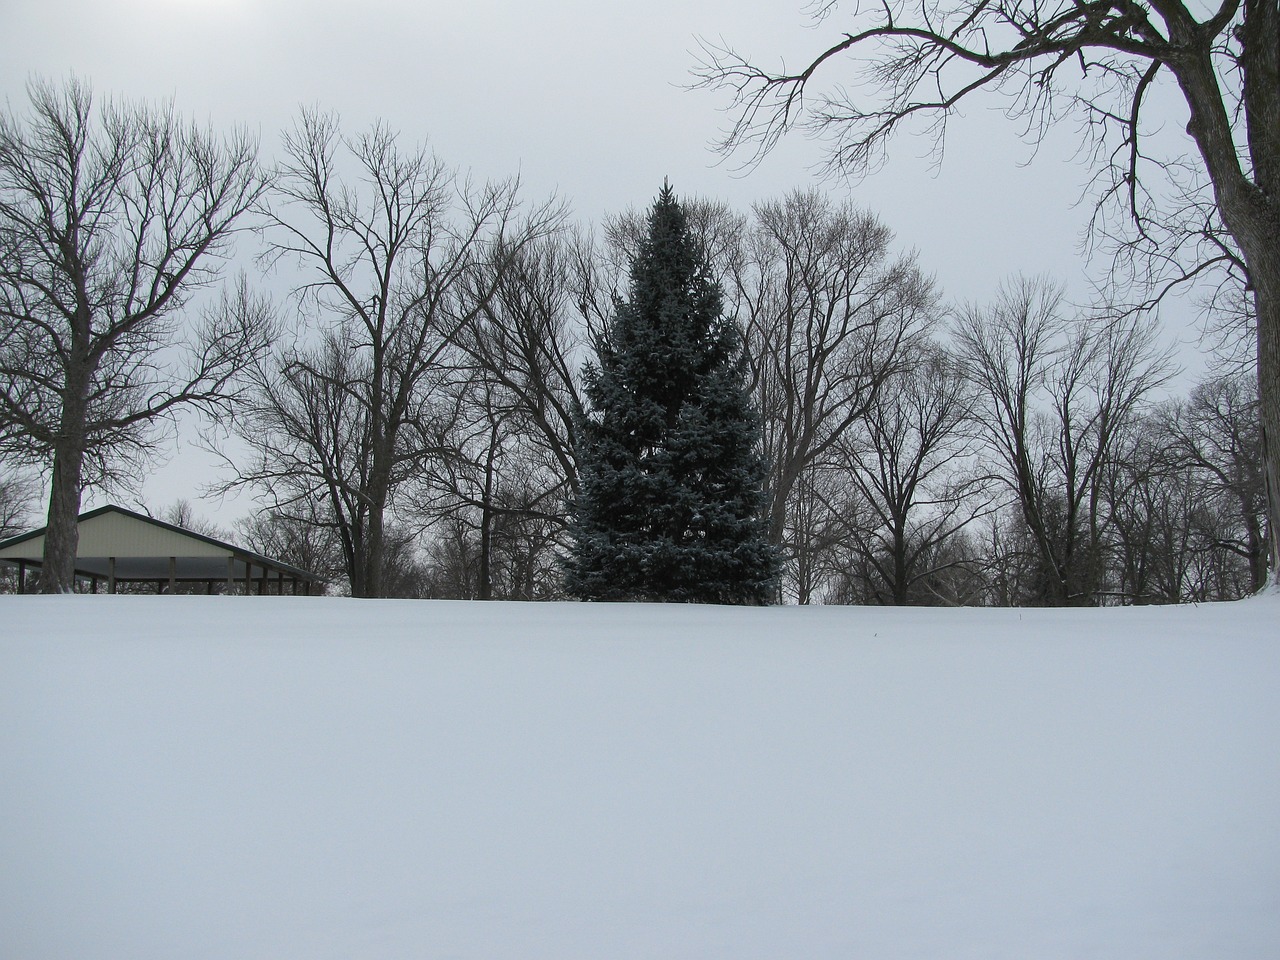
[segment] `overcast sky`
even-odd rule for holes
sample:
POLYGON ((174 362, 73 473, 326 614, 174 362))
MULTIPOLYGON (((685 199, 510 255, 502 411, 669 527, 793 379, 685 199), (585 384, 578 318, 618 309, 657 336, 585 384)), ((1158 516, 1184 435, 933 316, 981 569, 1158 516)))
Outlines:
MULTIPOLYGON (((301 103, 336 110, 352 132, 380 118, 410 141, 428 141, 445 161, 484 179, 519 174, 530 196, 563 196, 579 220, 594 224, 605 214, 648 203, 668 176, 679 195, 722 199, 745 212, 753 201, 814 185, 876 211, 952 300, 986 300, 1002 279, 1014 273, 1048 273, 1081 292, 1086 268, 1078 256, 1080 233, 1089 211, 1077 203, 1087 170, 1072 159, 1076 130, 1059 128, 1035 155, 993 100, 973 106, 951 128, 944 163, 935 170, 922 140, 898 139, 885 169, 859 184, 818 179, 819 145, 795 135, 757 168, 745 173, 710 149, 726 122, 727 94, 688 90, 699 36, 726 41, 764 63, 796 63, 841 28, 834 19, 813 29, 799 0, 655 0, 631 5, 590 0, 453 0, 361 0, 0 0, 0 82, 11 107, 22 110, 27 77, 79 75, 101 95, 175 102, 180 112, 223 128, 242 123, 261 136, 263 157, 270 158, 301 103)), ((181 484, 147 493, 153 509, 181 494, 181 484)))

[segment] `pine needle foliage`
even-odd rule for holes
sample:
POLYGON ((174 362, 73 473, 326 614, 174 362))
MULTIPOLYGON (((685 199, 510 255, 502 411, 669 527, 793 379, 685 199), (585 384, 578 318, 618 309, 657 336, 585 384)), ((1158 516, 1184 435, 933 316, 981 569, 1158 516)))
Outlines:
POLYGON ((597 359, 584 370, 585 393, 590 409, 579 418, 577 448, 580 488, 573 514, 571 555, 567 558, 566 585, 572 594, 588 600, 762 604, 772 597, 779 563, 764 526, 764 472, 759 453, 759 419, 749 399, 742 337, 734 321, 724 317, 721 291, 669 183, 665 183, 649 215, 647 236, 631 266, 629 298, 616 303, 611 325, 596 344, 597 359))

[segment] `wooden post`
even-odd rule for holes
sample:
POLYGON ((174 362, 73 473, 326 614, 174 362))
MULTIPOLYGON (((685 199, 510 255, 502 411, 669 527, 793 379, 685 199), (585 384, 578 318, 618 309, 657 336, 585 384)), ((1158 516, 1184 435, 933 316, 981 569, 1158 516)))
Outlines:
POLYGON ((234 557, 230 555, 227 558, 226 595, 231 595, 234 589, 234 557))
POLYGON ((116 558, 113 556, 108 559, 108 594, 116 594, 116 558))
POLYGON ((17 593, 21 594, 25 592, 25 579, 26 565, 25 561, 19 560, 18 563, 18 578, 17 593))
POLYGON ((172 556, 169 559, 169 591, 172 596, 176 591, 176 557, 172 556))

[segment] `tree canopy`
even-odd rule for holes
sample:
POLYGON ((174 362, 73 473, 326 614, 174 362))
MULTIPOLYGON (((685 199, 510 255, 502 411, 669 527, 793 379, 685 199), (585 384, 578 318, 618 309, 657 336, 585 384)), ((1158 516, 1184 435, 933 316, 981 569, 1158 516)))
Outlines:
POLYGON ((592 410, 582 417, 578 432, 579 495, 575 505, 567 583, 569 591, 584 599, 743 603, 765 603, 772 593, 777 563, 764 526, 763 468, 758 454, 759 424, 746 387, 741 333, 723 314, 721 290, 710 276, 705 256, 689 230, 687 214, 666 183, 649 214, 648 233, 631 266, 630 298, 617 302, 611 326, 596 344, 597 362, 585 372, 585 394, 592 410))
MULTIPOLYGON (((922 123, 938 142, 961 107, 983 93, 1000 95, 1009 113, 1024 122, 1033 139, 1072 112, 1085 121, 1103 209, 1118 200, 1131 226, 1120 253, 1146 265, 1146 278, 1159 288, 1225 265, 1250 293, 1256 327, 1257 369, 1268 491, 1273 576, 1277 573, 1280 537, 1280 42, 1280 7, 1272 0, 1224 0, 1207 8, 1176 0, 1015 0, 993 4, 983 0, 889 0, 881 5, 855 7, 830 41, 797 70, 762 68, 723 45, 706 45, 701 83, 732 91, 734 117, 724 145, 766 151, 798 123, 829 138, 833 166, 860 175, 883 161, 893 135, 922 123), (1166 117, 1148 117, 1153 91, 1167 78, 1189 111, 1184 146, 1164 154, 1153 151, 1151 135, 1166 117), (849 68, 843 83, 818 86, 842 62, 849 68)), ((829 0, 813 10, 818 22, 836 19, 841 5, 829 0)))

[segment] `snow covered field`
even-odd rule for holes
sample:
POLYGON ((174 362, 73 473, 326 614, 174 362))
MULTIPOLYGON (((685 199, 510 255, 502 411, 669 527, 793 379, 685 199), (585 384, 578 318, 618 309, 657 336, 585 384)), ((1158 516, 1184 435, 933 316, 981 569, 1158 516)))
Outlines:
POLYGON ((0 597, 0 955, 9 960, 684 960, 877 960, 915 958, 994 960, 1275 960, 1280 939, 1280 597, 1192 608, 1049 611, 477 604, 292 598, 0 597))

